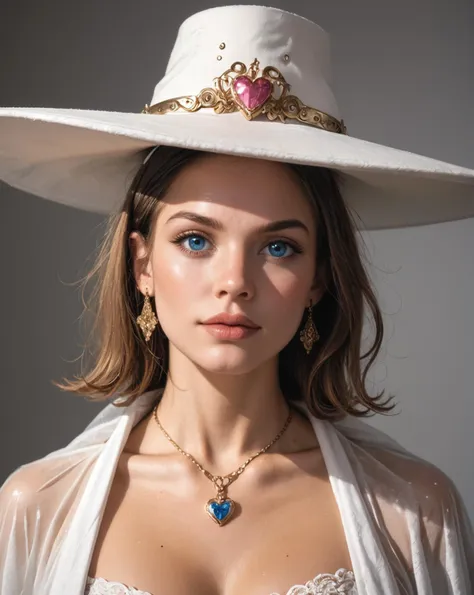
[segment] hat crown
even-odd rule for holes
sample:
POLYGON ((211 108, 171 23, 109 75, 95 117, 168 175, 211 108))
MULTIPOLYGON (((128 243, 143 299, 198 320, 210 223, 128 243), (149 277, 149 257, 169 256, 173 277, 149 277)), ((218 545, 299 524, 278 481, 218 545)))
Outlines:
POLYGON ((164 76, 155 87, 151 105, 180 96, 196 95, 204 88, 213 87, 214 78, 221 76, 234 62, 242 62, 248 67, 257 58, 261 70, 270 65, 279 70, 291 86, 291 93, 297 96, 305 105, 313 107, 339 119, 339 112, 336 101, 330 86, 331 76, 329 37, 322 28, 310 20, 283 10, 262 6, 237 5, 213 8, 193 14, 181 24, 164 76))

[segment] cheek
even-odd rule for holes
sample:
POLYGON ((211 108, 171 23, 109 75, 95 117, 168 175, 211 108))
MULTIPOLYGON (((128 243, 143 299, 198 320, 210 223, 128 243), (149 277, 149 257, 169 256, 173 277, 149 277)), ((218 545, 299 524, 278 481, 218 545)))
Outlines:
POLYGON ((302 260, 295 266, 289 267, 268 266, 265 271, 265 275, 273 289, 274 296, 277 301, 286 304, 294 302, 297 305, 306 301, 312 282, 314 266, 309 259, 302 260))
POLYGON ((265 319, 267 328, 272 331, 285 336, 294 332, 301 320, 301 315, 305 307, 309 305, 308 296, 311 285, 311 277, 309 269, 303 268, 297 270, 289 271, 289 270, 274 272, 266 277, 270 282, 267 290, 261 291, 261 311, 265 319))
POLYGON ((183 314, 195 302, 198 295, 203 286, 202 272, 193 259, 181 254, 175 246, 162 249, 160 254, 153 259, 153 270, 155 301, 158 316, 161 316, 164 323, 167 316, 171 315, 176 319, 177 312, 183 314))

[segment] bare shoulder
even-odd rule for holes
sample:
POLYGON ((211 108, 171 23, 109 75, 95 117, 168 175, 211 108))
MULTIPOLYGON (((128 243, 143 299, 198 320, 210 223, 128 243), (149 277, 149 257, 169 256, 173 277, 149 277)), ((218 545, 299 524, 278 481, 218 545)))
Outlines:
POLYGON ((442 520, 445 514, 462 506, 461 497, 452 478, 435 464, 411 453, 404 454, 386 449, 375 447, 370 447, 369 452, 375 458, 372 468, 375 479, 380 473, 380 483, 384 484, 385 477, 388 485, 397 494, 402 502, 404 495, 410 495, 410 500, 417 503, 417 511, 426 519, 438 520, 442 525, 442 520))
POLYGON ((49 514, 53 515, 60 510, 71 506, 80 492, 88 475, 88 470, 92 468, 90 455, 62 453, 55 456, 42 458, 23 465, 14 471, 0 488, 0 517, 9 509, 22 510, 26 512, 49 514))
POLYGON ((45 467, 39 460, 22 466, 14 471, 0 488, 0 549, 17 546, 25 554, 30 551, 29 547, 39 525, 38 520, 41 519, 41 526, 49 526, 48 518, 51 518, 53 504, 45 487, 50 479, 45 467))
POLYGON ((46 466, 41 464, 41 459, 21 466, 11 473, 5 482, 0 488, 0 510, 12 503, 16 503, 16 505, 27 506, 33 503, 50 478, 48 471, 46 466))
MULTIPOLYGON (((430 561, 432 574, 439 573, 437 581, 446 581, 446 563, 449 558, 461 568, 470 560, 474 560, 474 533, 467 509, 460 493, 451 477, 436 465, 409 452, 403 453, 389 448, 373 447, 363 448, 360 457, 364 471, 365 481, 369 484, 370 504, 376 512, 379 524, 385 526, 380 538, 389 540, 389 548, 409 572, 413 572, 420 556, 427 556, 430 561)), ((445 591, 441 586, 443 594, 449 590, 447 583, 445 591)))

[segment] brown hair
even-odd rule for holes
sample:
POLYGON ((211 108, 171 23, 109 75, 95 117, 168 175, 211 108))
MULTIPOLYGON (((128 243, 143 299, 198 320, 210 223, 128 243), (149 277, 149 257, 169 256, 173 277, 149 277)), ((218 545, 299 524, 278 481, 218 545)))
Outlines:
MULTIPOLYGON (((279 354, 279 379, 281 388, 288 401, 305 400, 312 414, 322 419, 338 420, 348 414, 360 417, 376 413, 387 413, 396 406, 388 404, 393 396, 380 403, 385 391, 371 398, 365 387, 367 374, 381 347, 383 336, 383 322, 381 312, 363 264, 357 241, 355 219, 344 202, 337 183, 337 174, 329 169, 302 165, 287 164, 299 179, 310 200, 316 216, 317 252, 317 269, 324 272, 325 294, 313 310, 313 317, 321 337, 308 356, 298 338, 305 321, 305 316, 294 336, 279 354), (372 345, 361 355, 364 316, 368 307, 375 326, 375 334, 372 345)), ((136 287, 128 238, 132 231, 139 231, 147 241, 151 242, 160 202, 176 175, 188 164, 210 154, 200 151, 160 146, 137 173, 129 189, 122 211, 111 218, 95 265, 82 281, 83 290, 92 279, 98 278, 88 303, 95 304, 95 323, 92 331, 99 342, 92 369, 84 375, 56 384, 61 389, 85 396, 91 400, 103 400, 111 396, 124 398, 121 405, 129 405, 143 392, 164 387, 167 377, 169 351, 168 340, 158 324, 148 345, 144 340, 136 321, 143 305, 143 297, 136 287)))

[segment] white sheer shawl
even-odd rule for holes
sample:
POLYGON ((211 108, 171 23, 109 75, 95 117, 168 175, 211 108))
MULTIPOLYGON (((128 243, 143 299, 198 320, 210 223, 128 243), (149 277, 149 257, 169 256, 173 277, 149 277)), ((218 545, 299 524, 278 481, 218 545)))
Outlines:
MULTIPOLYGON (((468 595, 474 594, 474 534, 464 503, 450 478, 435 466, 411 454, 385 434, 354 417, 335 423, 318 420, 301 403, 300 408, 310 419, 320 444, 342 520, 356 580, 360 595, 468 595)), ((118 408, 110 404, 67 446, 16 470, 0 489, 0 594, 7 595, 83 595, 93 549, 119 456, 134 425, 150 411, 158 396, 157 392, 148 392, 127 408, 118 408)))

